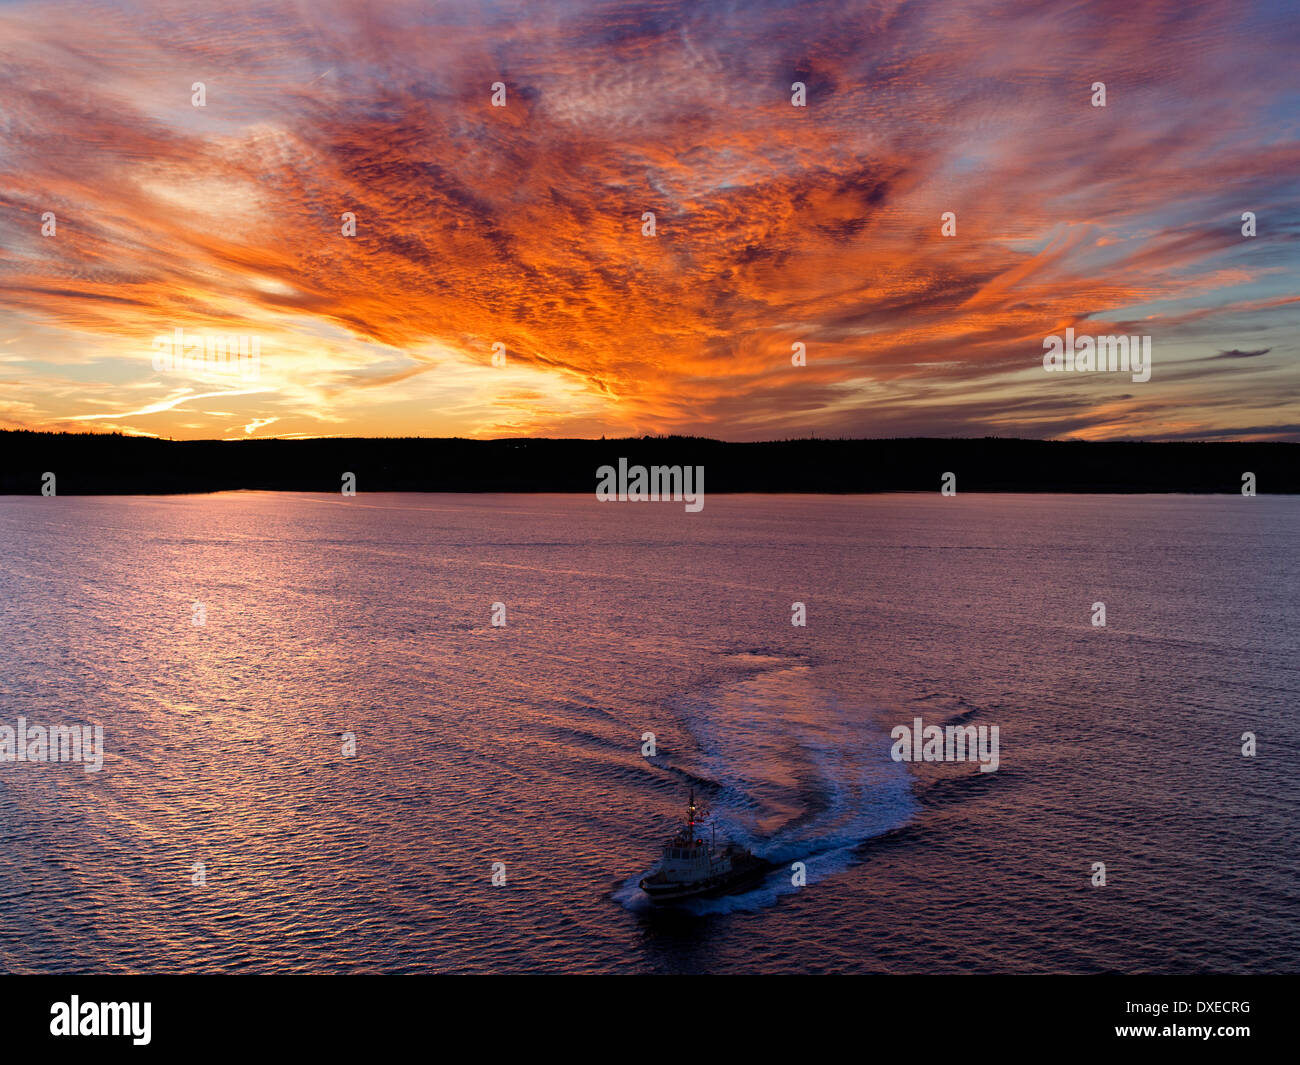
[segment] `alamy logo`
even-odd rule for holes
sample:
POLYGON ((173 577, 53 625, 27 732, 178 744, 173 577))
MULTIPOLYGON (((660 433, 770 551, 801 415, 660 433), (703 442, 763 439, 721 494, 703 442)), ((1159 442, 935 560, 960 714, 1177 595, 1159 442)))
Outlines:
POLYGON ((84 725, 33 725, 29 726, 25 717, 19 716, 16 726, 0 725, 0 762, 81 762, 86 773, 101 771, 103 763, 103 727, 84 725))
POLYGON ((132 1036, 133 1045, 148 1045, 151 1040, 151 1003, 101 1002, 81 1002, 78 996, 72 995, 69 1002, 56 1002, 51 1005, 50 1033, 54 1036, 132 1036))
POLYGON ((1064 338, 1055 335, 1045 338, 1043 343, 1046 353, 1042 359, 1045 371, 1108 372, 1130 372, 1134 383, 1144 383, 1150 379, 1152 364, 1152 338, 1148 336, 1082 336, 1076 337, 1073 328, 1067 328, 1064 338))
POLYGON ((919 762, 945 762, 980 761, 980 772, 993 772, 999 768, 999 726, 923 725, 922 718, 914 718, 912 727, 900 725, 891 730, 890 737, 896 741, 891 748, 891 757, 896 761, 919 762))
POLYGON ((260 338, 246 335, 222 334, 187 334, 178 326, 171 337, 163 335, 153 340, 152 368, 158 372, 179 372, 219 374, 237 376, 244 380, 257 380, 260 376, 260 338))
POLYGON ((598 483, 595 492, 596 498, 601 501, 684 501, 686 512, 699 512, 703 507, 703 489, 704 471, 702 466, 636 466, 628 467, 627 458, 618 459, 618 468, 606 465, 597 470, 598 483))

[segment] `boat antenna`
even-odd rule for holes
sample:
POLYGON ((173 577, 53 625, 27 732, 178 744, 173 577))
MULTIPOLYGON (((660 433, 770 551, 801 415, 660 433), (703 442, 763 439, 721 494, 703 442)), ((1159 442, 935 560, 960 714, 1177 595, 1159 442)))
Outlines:
POLYGON ((694 798, 693 787, 690 791, 690 795, 688 803, 688 826, 690 834, 693 838, 693 833, 696 815, 696 806, 694 798))

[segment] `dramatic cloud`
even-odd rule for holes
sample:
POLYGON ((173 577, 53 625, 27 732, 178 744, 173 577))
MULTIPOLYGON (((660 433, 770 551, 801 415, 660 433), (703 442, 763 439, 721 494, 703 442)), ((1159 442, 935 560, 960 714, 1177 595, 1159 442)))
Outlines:
POLYGON ((1152 437, 1296 437, 1300 90, 1292 73, 1300 29, 1285 5, 1176 1, 1136 4, 556 2, 163 4, 106 8, 46 1, 0 8, 0 424, 206 436, 361 434, 487 435, 688 432, 743 439, 812 433, 1152 437), (1071 327, 1081 334, 1152 335, 1156 361, 1149 383, 1121 374, 1045 374, 1043 339, 1071 327), (154 340, 175 333, 257 339, 258 376, 154 370, 154 340), (793 82, 806 85, 807 107, 791 106, 793 82), (1092 106, 1094 82, 1106 83, 1106 107, 1092 106), (793 344, 806 345, 807 366, 792 366, 793 344), (941 234, 943 213, 956 214, 956 235, 941 234))

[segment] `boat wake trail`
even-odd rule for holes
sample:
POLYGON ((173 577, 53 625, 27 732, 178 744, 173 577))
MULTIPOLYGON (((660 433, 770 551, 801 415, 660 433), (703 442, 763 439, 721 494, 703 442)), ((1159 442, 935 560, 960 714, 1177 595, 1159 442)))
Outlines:
MULTIPOLYGON (((744 654, 732 663, 743 675, 675 706, 699 751, 678 769, 709 783, 708 808, 719 834, 741 844, 775 867, 760 885, 743 893, 679 903, 681 909, 701 914, 758 910, 775 903, 780 896, 797 892, 795 863, 802 863, 808 885, 847 869, 857 861, 855 850, 865 841, 907 824, 920 811, 906 767, 889 758, 890 739, 863 708, 843 705, 817 685, 814 667, 794 659, 744 654)), ((615 890, 613 898, 629 909, 647 909, 649 901, 638 887, 640 873, 615 890)))

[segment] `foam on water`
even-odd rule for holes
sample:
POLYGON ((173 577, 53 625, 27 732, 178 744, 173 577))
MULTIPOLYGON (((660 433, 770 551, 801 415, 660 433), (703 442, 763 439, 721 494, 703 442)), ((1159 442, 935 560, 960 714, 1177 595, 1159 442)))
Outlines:
MULTIPOLYGON (((793 863, 803 862, 807 884, 844 871, 856 863, 855 850, 865 841, 906 824, 919 810, 907 769, 889 757, 889 738, 865 707, 847 708, 817 688, 812 667, 800 661, 771 655, 732 655, 728 666, 739 675, 680 703, 676 708, 698 746, 698 766, 690 761, 675 767, 716 786, 705 807, 720 837, 736 841, 776 866, 760 885, 745 893, 685 902, 679 907, 700 914, 760 909, 795 891, 793 863)), ((650 902, 638 886, 640 873, 616 889, 612 897, 629 909, 644 910, 650 902)))

